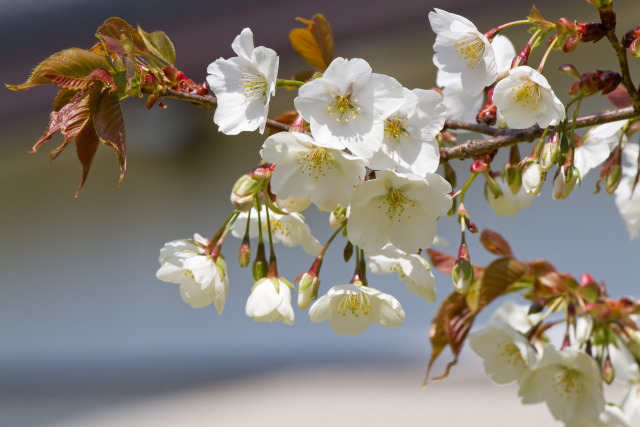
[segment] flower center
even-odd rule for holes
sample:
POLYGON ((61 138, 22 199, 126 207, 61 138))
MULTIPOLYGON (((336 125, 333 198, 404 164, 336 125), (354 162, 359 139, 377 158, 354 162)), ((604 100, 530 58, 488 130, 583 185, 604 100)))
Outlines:
MULTIPOLYGON (((401 217, 405 210, 405 206, 410 205, 410 207, 414 207, 415 203, 406 196, 404 192, 392 188, 384 195, 382 202, 378 207, 380 209, 384 204, 385 208, 385 212, 389 219, 393 219, 397 217, 401 217)), ((406 219, 412 219, 409 214, 406 219)), ((398 218, 398 222, 400 222, 402 218, 398 218)))
POLYGON ((326 176, 327 170, 331 169, 331 161, 333 160, 333 156, 324 148, 315 148, 308 152, 302 157, 298 163, 301 167, 301 173, 306 173, 310 176, 314 175, 316 180, 320 176, 326 176))
POLYGON ((466 61, 466 65, 473 70, 479 63, 483 59, 485 50, 485 43, 477 36, 469 40, 464 40, 453 44, 457 47, 454 51, 459 54, 458 58, 466 61))
POLYGON ((506 340, 503 340, 497 344, 502 360, 506 363, 513 366, 519 366, 524 364, 524 361, 518 348, 515 344, 506 340))
POLYGON ((553 376, 553 389, 558 395, 564 399, 577 399, 582 392, 582 388, 579 379, 579 372, 571 369, 562 369, 553 376))
POLYGON ((194 274, 193 274, 192 270, 188 269, 186 269, 184 274, 186 278, 187 277, 189 276, 192 277, 190 278, 195 280, 194 274))
MULTIPOLYGON (((272 229, 272 233, 278 232, 284 236, 286 237, 290 235, 290 232, 289 225, 280 221, 280 220, 276 218, 275 219, 273 214, 271 214, 270 217, 270 222, 272 229)), ((264 223, 263 222, 265 231, 267 231, 266 227, 266 223, 264 223)))
POLYGON ((368 315, 371 308, 369 297, 368 295, 362 292, 358 292, 357 294, 352 294, 344 295, 340 301, 336 313, 338 314, 342 314, 342 316, 346 316, 347 311, 350 311, 353 316, 357 317, 361 314, 365 316, 368 315))
POLYGON ((265 78, 261 75, 256 75, 249 73, 241 73, 241 76, 239 80, 240 84, 237 86, 244 91, 245 101, 250 101, 256 99, 261 98, 265 96, 267 91, 267 83, 265 78))
POLYGON ((406 137, 409 135, 405 125, 407 119, 406 117, 402 118, 396 115, 395 115, 385 120, 385 128, 384 132, 386 138, 395 140, 397 143, 400 137, 406 137))
POLYGON ((348 124, 350 118, 354 120, 359 113, 360 109, 357 105, 358 101, 357 99, 351 99, 351 93, 348 93, 345 95, 336 96, 334 100, 328 108, 329 114, 330 116, 337 115, 336 121, 340 122, 343 117, 348 124))
POLYGON ((523 107, 528 107, 531 103, 533 110, 536 110, 539 99, 540 101, 541 95, 539 85, 529 79, 518 86, 510 90, 515 91, 512 99, 517 103, 521 103, 523 107))

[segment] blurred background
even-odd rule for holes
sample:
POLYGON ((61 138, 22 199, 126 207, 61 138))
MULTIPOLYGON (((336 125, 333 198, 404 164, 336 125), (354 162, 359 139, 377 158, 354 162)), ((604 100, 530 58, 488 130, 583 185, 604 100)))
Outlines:
MULTIPOLYGON (((235 179, 258 163, 263 136, 256 132, 230 138, 218 132, 209 110, 173 100, 166 100, 167 109, 145 109, 143 99, 123 101, 128 143, 128 172, 119 188, 118 167, 111 149, 100 146, 89 177, 78 199, 73 198, 82 173, 72 147, 50 164, 47 153, 63 141, 59 135, 42 147, 37 157, 26 153, 45 130, 56 88, 39 86, 23 94, 0 89, 0 426, 338 425, 413 425, 466 426, 555 425, 544 405, 520 406, 516 387, 498 388, 485 379, 481 363, 467 347, 448 381, 421 388, 429 353, 428 328, 437 307, 409 293, 393 276, 370 276, 371 285, 398 297, 408 316, 400 329, 371 328, 358 337, 338 337, 326 323, 314 324, 296 307, 295 326, 257 323, 244 315, 244 305, 252 285, 249 271, 239 269, 235 260, 239 242, 230 237, 222 248, 229 266, 230 288, 224 313, 220 317, 212 306, 195 310, 181 301, 177 286, 156 280, 158 252, 165 242, 199 233, 211 237, 232 210, 227 198, 235 179)), ((435 6, 469 17, 482 31, 529 15, 530 2, 452 0, 448 1, 328 0, 319 3, 282 0, 233 2, 188 0, 174 1, 0 0, 0 81, 13 84, 22 83, 39 60, 68 47, 90 48, 95 42, 94 32, 107 17, 118 16, 148 31, 164 30, 175 44, 178 68, 196 82, 204 82, 207 65, 220 57, 232 57, 231 43, 245 26, 254 31, 255 44, 270 47, 280 54, 280 77, 286 78, 307 67, 289 45, 288 31, 303 25, 294 20, 322 12, 333 27, 337 56, 365 58, 376 72, 391 75, 407 87, 433 88, 436 69, 432 63, 434 38, 426 16, 435 6)), ((513 218, 497 216, 483 198, 481 181, 475 182, 464 203, 478 227, 499 230, 521 260, 548 259, 560 270, 579 276, 584 270, 607 283, 612 296, 639 296, 637 279, 638 243, 631 241, 610 196, 592 193, 597 175, 594 171, 566 201, 552 201, 550 181, 534 204, 513 218)), ((573 56, 553 51, 545 69, 559 97, 566 102, 572 78, 552 71, 564 62, 573 62, 581 72, 615 68, 614 54, 604 43, 579 47, 573 56)), ((597 20, 596 9, 582 1, 563 2, 543 0, 536 4, 546 19, 597 20)), ((351 279, 352 267, 340 262, 342 246, 336 243, 323 271, 321 292, 351 279)), ((292 280, 308 268, 313 260, 301 250, 278 247, 280 273, 292 280)), ((638 24, 635 0, 616 1, 620 34, 638 24)), ((455 255, 460 231, 453 218, 441 218, 437 233, 452 243, 442 250, 455 255)), ((326 240, 330 234, 326 216, 311 209, 305 213, 318 240, 326 240)), ((291 107, 295 92, 277 91, 269 116, 291 107)), ((471 261, 484 266, 494 259, 470 235, 471 261)), ((437 273, 438 302, 453 290, 449 277, 437 273)), ((523 27, 505 32, 519 50, 529 37, 523 27)), ((453 161, 460 183, 467 177, 468 162, 453 161)), ((591 99, 582 105, 585 114, 609 107, 591 99)), ((433 370, 436 375, 443 371, 447 353, 433 370)), ((536 51, 531 64, 537 64, 543 52, 536 51)), ((532 147, 522 144, 523 157, 532 147)), ((476 323, 481 328, 489 312, 476 323)))

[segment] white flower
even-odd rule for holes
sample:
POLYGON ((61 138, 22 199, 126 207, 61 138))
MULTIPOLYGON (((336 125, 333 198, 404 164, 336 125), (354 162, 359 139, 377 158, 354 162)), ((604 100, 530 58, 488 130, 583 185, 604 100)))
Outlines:
POLYGON ((496 84, 492 100, 509 128, 527 128, 537 123, 542 128, 558 124, 565 118, 565 110, 563 104, 555 95, 545 77, 537 71, 527 66, 520 66, 510 70, 508 76, 496 84))
POLYGON ((205 247, 211 242, 196 233, 193 240, 181 239, 166 243, 160 252, 159 261, 161 265, 155 276, 160 280, 180 285, 180 293, 183 300, 193 308, 199 308, 209 305, 213 302, 219 314, 223 311, 228 290, 228 278, 226 272, 226 264, 220 255, 215 262, 206 252, 205 247))
POLYGON ((636 185, 633 190, 635 178, 638 171, 637 165, 638 159, 638 146, 634 144, 625 148, 623 152, 626 163, 623 168, 623 175, 619 185, 615 192, 615 203, 624 221, 628 231, 632 239, 638 238, 640 231, 640 185, 636 185))
POLYGON ((462 85, 464 92, 475 95, 483 91, 485 87, 493 84, 498 74, 493 49, 489 41, 483 34, 479 32, 474 24, 464 17, 435 8, 435 12, 429 12, 429 19, 432 29, 436 34, 436 40, 433 47, 435 52, 433 62, 438 68, 450 73, 460 73, 462 85))
POLYGON ((339 335, 357 335, 363 333, 372 322, 383 327, 396 327, 401 325, 405 319, 405 313, 400 304, 393 296, 383 293, 375 289, 357 284, 348 284, 333 286, 327 294, 319 298, 310 308, 309 315, 312 322, 328 321, 332 329, 339 335))
POLYGON ((536 324, 542 319, 542 314, 528 314, 529 306, 518 304, 511 300, 509 300, 502 304, 493 314, 490 320, 490 324, 502 323, 507 324, 520 333, 525 334, 536 324))
MULTIPOLYGON (((482 91, 474 96, 463 91, 460 74, 450 73, 439 69, 437 73, 436 82, 437 86, 443 88, 443 101, 447 108, 447 118, 466 122, 475 123, 477 114, 484 103, 484 94, 482 91)), ((495 56, 498 73, 507 72, 516 53, 513 45, 507 37, 502 35, 496 35, 491 43, 495 56)), ((457 132, 463 132, 461 129, 457 132)))
POLYGON ((291 298, 290 283, 283 278, 270 278, 266 277, 256 282, 247 301, 246 308, 246 315, 253 318, 256 321, 268 321, 266 322, 280 321, 285 324, 293 325, 294 321, 294 313, 291 304, 291 298))
POLYGON ((589 171, 604 162, 609 156, 612 150, 620 143, 624 146, 628 143, 628 139, 622 131, 623 126, 629 121, 622 120, 592 127, 583 138, 581 144, 574 150, 574 166, 579 170, 581 179, 583 179, 589 171))
POLYGON ((407 254, 401 251, 389 243, 378 253, 374 255, 370 255, 366 266, 375 274, 386 274, 396 272, 399 279, 405 281, 408 290, 418 296, 423 297, 427 303, 436 301, 435 279, 428 263, 420 255, 414 254, 407 254))
POLYGON ((520 382, 527 377, 536 360, 536 352, 534 348, 526 337, 506 322, 494 321, 486 328, 469 336, 469 344, 476 353, 483 358, 485 371, 496 384, 508 384, 515 381, 520 382))
MULTIPOLYGON (((285 215, 278 214, 270 210, 269 215, 272 235, 274 243, 282 243, 286 246, 291 247, 299 245, 308 253, 312 255, 318 255, 323 247, 320 243, 312 234, 309 227, 305 222, 303 216, 297 213, 292 213, 285 215)), ((234 237, 243 238, 246 230, 247 218, 250 214, 250 221, 249 232, 250 238, 254 238, 258 236, 258 225, 257 210, 253 208, 248 212, 241 212, 232 227, 231 232, 234 237)), ((262 226, 263 239, 268 240, 268 231, 266 218, 266 207, 262 205, 260 213, 260 218, 262 226)))
POLYGON ((514 195, 511 191, 508 185, 500 175, 494 179, 502 193, 497 199, 491 191, 486 191, 486 198, 491 206, 498 215, 505 216, 513 216, 520 210, 529 207, 532 203, 536 196, 529 194, 521 187, 517 194, 514 195))
POLYGON ((428 174, 424 177, 412 174, 402 174, 391 171, 382 171, 377 173, 377 179, 361 182, 352 195, 347 230, 349 241, 368 252, 380 251, 388 242, 406 253, 416 253, 421 248, 429 248, 436 234, 436 218, 447 213, 451 207, 450 184, 437 174, 428 174))
POLYGON ((566 427, 630 427, 629 421, 628 421, 626 416, 618 406, 607 404, 604 409, 600 414, 596 420, 583 415, 579 414, 570 422, 566 424, 566 427))
POLYGON ((383 144, 369 161, 369 167, 373 169, 395 169, 399 172, 422 175, 435 172, 438 167, 440 157, 438 143, 435 138, 436 134, 442 130, 446 116, 446 106, 442 101, 442 97, 437 91, 416 89, 411 91, 404 87, 405 101, 399 109, 386 118, 383 144))
POLYGON ((232 44, 233 51, 239 56, 227 59, 220 58, 208 66, 207 82, 217 98, 217 106, 214 116, 214 122, 219 126, 219 130, 226 134, 235 135, 242 131, 252 131, 259 128, 262 134, 266 124, 270 97, 275 94, 279 58, 274 50, 260 46, 254 49, 253 34, 249 28, 245 28, 232 44))
POLYGON ((267 138, 260 153, 263 159, 268 162, 277 162, 271 178, 271 190, 282 198, 301 197, 307 196, 321 211, 332 211, 339 205, 347 206, 354 188, 366 174, 365 161, 336 149, 327 148, 317 145, 312 137, 303 133, 291 132, 280 132, 267 138))
POLYGON ((545 402, 555 419, 568 423, 577 417, 595 420, 605 408, 600 370, 595 360, 582 351, 572 347, 567 347, 560 351, 556 350, 552 345, 548 344, 544 348, 542 356, 529 376, 520 383, 519 394, 524 404, 545 402))
POLYGON ((276 196, 276 203, 279 208, 283 211, 289 213, 297 212, 301 212, 305 210, 310 206, 311 202, 310 198, 308 196, 283 198, 277 195, 276 196))
POLYGON ((401 106, 404 101, 403 88, 396 80, 388 76, 372 73, 371 68, 367 62, 358 58, 347 60, 343 58, 336 58, 331 63, 322 76, 300 87, 298 94, 294 101, 295 107, 303 118, 310 123, 311 132, 318 144, 328 148, 340 149, 347 148, 355 155, 367 160, 382 144, 384 133, 384 120, 401 106))

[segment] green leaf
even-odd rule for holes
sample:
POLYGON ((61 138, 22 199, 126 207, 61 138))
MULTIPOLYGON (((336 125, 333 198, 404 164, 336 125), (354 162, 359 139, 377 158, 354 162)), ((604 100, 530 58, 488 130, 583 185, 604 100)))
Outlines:
POLYGON ((175 50, 171 41, 164 32, 158 31, 151 33, 147 33, 138 26, 138 32, 141 36, 148 50, 164 62, 173 65, 175 64, 175 50))
POLYGON ((327 20, 320 14, 315 14, 311 20, 300 18, 296 18, 300 21, 307 24, 307 28, 300 28, 294 29, 288 34, 293 47, 302 57, 306 62, 312 66, 321 70, 325 70, 334 58, 334 43, 331 28, 327 20))
POLYGON ((486 269, 484 273, 479 291, 476 312, 480 311, 495 299, 503 294, 527 272, 527 265, 513 258, 505 257, 492 262, 486 269))
POLYGON ((53 55, 42 62, 33 70, 28 80, 19 85, 6 85, 9 89, 18 91, 30 89, 35 86, 51 83, 53 82, 51 76, 67 77, 70 81, 74 79, 85 79, 94 70, 98 68, 109 69, 109 64, 106 58, 102 56, 84 49, 74 48, 64 50, 53 55))

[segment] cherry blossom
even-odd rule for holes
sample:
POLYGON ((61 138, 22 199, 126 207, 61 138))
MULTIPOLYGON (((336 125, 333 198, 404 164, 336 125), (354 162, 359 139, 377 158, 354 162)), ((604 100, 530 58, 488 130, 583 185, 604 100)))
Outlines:
POLYGON ((310 308, 309 315, 312 322, 319 322, 328 321, 332 329, 339 335, 357 335, 363 333, 372 322, 383 327, 398 327, 405 321, 405 313, 400 304, 393 296, 383 293, 373 288, 363 286, 359 283, 354 283, 334 286, 323 296, 318 299, 310 308))
POLYGON ((219 314, 223 311, 228 290, 228 278, 226 272, 226 265, 221 255, 215 260, 204 250, 211 242, 196 233, 193 240, 181 239, 166 243, 160 252, 159 261, 161 265, 155 276, 160 280, 180 285, 180 293, 183 300, 193 308, 199 308, 209 305, 213 302, 219 314))
POLYGON ((595 126, 588 131, 574 152, 574 166, 579 170, 581 179, 584 179, 588 172, 602 163, 608 158, 612 150, 620 143, 623 147, 628 143, 628 139, 623 132, 623 127, 629 122, 625 120, 595 126))
POLYGON ((270 322, 277 321, 291 325, 294 323, 294 313, 291 304, 291 295, 290 284, 286 279, 278 277, 266 277, 256 282, 246 303, 246 315, 253 318, 256 321, 265 321, 270 322))
POLYGON ((261 46, 254 48, 253 33, 249 28, 245 28, 236 38, 232 44, 232 49, 238 56, 228 59, 220 58, 209 65, 207 69, 207 82, 217 98, 217 106, 214 116, 214 122, 219 126, 219 130, 225 134, 234 135, 242 131, 251 131, 259 129, 262 134, 265 129, 270 99, 275 93, 279 58, 274 50, 261 46))

